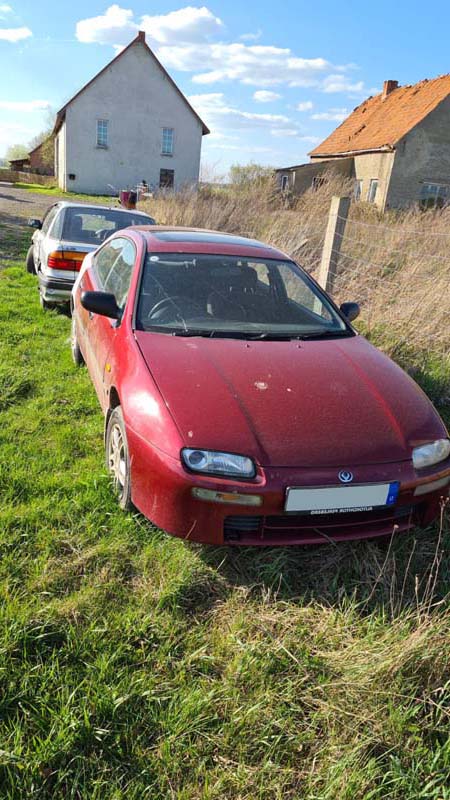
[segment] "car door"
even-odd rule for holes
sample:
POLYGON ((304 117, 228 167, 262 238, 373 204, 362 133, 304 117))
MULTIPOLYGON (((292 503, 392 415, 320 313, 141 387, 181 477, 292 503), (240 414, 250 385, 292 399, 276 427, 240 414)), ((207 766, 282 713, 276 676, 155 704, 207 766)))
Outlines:
MULTIPOLYGON (((137 255, 136 247, 132 240, 124 237, 115 237, 94 257, 93 271, 95 280, 99 283, 97 288, 109 293, 114 294, 117 304, 121 309, 125 308, 132 275, 137 255)), ((115 320, 96 314, 85 312, 89 315, 86 323, 86 340, 88 344, 88 367, 102 407, 106 404, 107 400, 104 383, 105 368, 113 345, 119 323, 115 320)))

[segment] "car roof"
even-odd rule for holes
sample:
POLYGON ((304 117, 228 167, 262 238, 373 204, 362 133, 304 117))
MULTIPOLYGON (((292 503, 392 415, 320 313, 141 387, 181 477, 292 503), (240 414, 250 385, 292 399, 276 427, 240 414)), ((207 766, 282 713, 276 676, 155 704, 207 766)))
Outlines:
POLYGON ((53 205, 57 205, 63 208, 71 208, 90 209, 114 211, 119 211, 125 214, 135 215, 137 214, 151 218, 147 213, 137 209, 126 209, 119 206, 110 206, 97 204, 79 203, 67 201, 58 201, 53 205))
POLYGON ((288 256, 278 249, 257 240, 220 231, 197 228, 155 225, 130 226, 130 230, 139 231, 147 241, 147 250, 153 252, 181 252, 238 255, 246 256, 287 260, 288 256))

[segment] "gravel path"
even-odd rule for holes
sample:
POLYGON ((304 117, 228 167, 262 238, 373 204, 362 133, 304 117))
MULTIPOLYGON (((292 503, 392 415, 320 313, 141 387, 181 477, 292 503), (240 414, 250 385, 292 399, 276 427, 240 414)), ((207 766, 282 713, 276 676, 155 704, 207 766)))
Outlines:
MULTIPOLYGON (((53 194, 49 195, 39 194, 35 194, 25 189, 17 188, 10 184, 0 182, 0 222, 3 222, 5 216, 20 221, 31 216, 41 218, 48 207, 59 200, 67 200, 71 197, 67 195, 60 196, 53 194)), ((96 203, 96 198, 93 198, 88 201, 91 205, 96 203)), ((111 202, 116 205, 116 200, 112 197, 111 202)), ((98 200, 99 204, 104 204, 104 200, 98 200)), ((75 200, 75 202, 84 202, 79 200, 75 200)))
MULTIPOLYGON (((42 218, 48 207, 59 200, 68 200, 68 195, 53 195, 35 194, 25 189, 15 187, 11 184, 0 181, 0 267, 17 257, 16 253, 21 241, 31 241, 33 230, 26 225, 28 217, 42 218)), ((91 198, 88 203, 95 204, 96 198, 91 198)), ((104 204, 104 200, 98 200, 99 204, 104 204)), ((84 201, 76 200, 77 204, 84 201)), ((112 198, 112 204, 117 202, 112 198)))

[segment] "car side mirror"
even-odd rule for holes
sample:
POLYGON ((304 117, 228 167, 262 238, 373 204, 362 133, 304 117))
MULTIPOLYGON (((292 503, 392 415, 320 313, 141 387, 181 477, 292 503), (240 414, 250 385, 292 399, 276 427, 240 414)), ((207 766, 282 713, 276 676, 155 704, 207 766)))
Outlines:
POLYGON ((87 311, 110 318, 118 320, 121 318, 122 312, 116 301, 114 294, 100 291, 86 291, 81 294, 81 304, 87 311))
POLYGON ((37 229, 41 229, 42 227, 42 222, 40 219, 34 218, 29 218, 27 222, 27 226, 37 229))
POLYGON ((358 303, 354 302, 345 302, 340 306, 340 310, 348 320, 350 322, 354 321, 360 314, 360 307, 358 303))

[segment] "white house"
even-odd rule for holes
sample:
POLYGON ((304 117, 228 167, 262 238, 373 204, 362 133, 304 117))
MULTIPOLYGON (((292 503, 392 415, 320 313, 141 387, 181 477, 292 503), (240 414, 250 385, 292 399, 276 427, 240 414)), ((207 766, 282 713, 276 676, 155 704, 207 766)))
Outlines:
POLYGON ((138 36, 58 111, 55 126, 55 174, 60 188, 67 191, 97 194, 114 194, 112 186, 118 189, 128 189, 145 180, 151 188, 192 185, 198 183, 202 136, 210 132, 145 42, 145 32, 139 32, 138 36))

